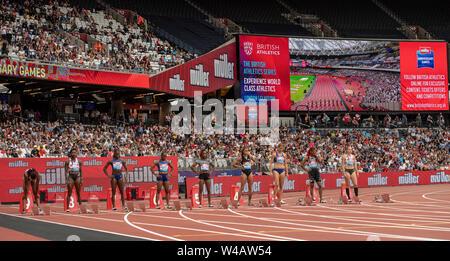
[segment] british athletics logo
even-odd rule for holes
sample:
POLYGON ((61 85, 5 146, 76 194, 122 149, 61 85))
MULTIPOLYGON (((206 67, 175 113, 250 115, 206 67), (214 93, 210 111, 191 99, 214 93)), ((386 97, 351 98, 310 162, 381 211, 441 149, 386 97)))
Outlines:
POLYGON ((432 49, 428 47, 421 47, 417 52, 417 67, 418 69, 423 68, 429 68, 434 69, 434 51, 430 50, 432 49))

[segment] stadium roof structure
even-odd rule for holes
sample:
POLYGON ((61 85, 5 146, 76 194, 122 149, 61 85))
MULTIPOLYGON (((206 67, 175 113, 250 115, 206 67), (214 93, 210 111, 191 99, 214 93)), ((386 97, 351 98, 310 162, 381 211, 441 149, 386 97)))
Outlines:
POLYGON ((387 46, 392 47, 399 43, 389 41, 359 40, 346 40, 324 39, 317 39, 295 38, 289 38, 289 46, 290 54, 295 55, 329 56, 350 55, 364 54, 371 53, 379 51, 379 49, 387 46))

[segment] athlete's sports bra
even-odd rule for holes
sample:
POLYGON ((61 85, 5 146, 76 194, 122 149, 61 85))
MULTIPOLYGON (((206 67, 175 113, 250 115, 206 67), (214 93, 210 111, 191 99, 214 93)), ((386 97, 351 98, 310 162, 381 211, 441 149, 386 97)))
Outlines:
POLYGON ((318 166, 319 166, 316 158, 314 157, 310 157, 309 160, 310 160, 309 167, 312 168, 318 168, 318 166))
POLYGON ((69 171, 72 172, 79 172, 80 170, 80 165, 78 159, 75 159, 75 160, 73 163, 71 159, 69 159, 69 171))
POLYGON ((158 167, 159 172, 162 173, 168 173, 168 170, 169 166, 167 161, 163 161, 159 160, 158 167))
POLYGON ((243 157, 242 158, 242 163, 244 170, 251 170, 252 165, 251 164, 251 160, 248 156, 247 158, 243 157))
POLYGON ((274 161, 274 163, 283 164, 285 159, 284 155, 282 154, 280 157, 276 151, 275 163, 274 161))
POLYGON ((113 158, 112 163, 112 169, 115 170, 122 170, 123 165, 122 161, 123 160, 119 158, 118 160, 114 160, 113 158))
POLYGON ((349 155, 351 156, 347 156, 345 160, 345 166, 351 167, 355 165, 355 159, 353 155, 349 155))

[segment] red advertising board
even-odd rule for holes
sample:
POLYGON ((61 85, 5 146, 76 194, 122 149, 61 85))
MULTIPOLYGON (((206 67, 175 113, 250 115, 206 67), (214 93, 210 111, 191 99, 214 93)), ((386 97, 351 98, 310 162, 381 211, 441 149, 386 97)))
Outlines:
POLYGON ((46 80, 52 80, 70 82, 89 84, 126 87, 143 88, 149 88, 149 76, 142 74, 132 74, 116 72, 102 71, 72 68, 65 66, 56 66, 51 65, 5 59, 0 59, 0 75, 37 79, 46 80))
MULTIPOLYGON (((358 187, 362 188, 367 187, 388 186, 407 185, 419 185, 445 183, 450 183, 450 169, 443 171, 430 171, 390 172, 360 173, 358 181, 358 187)), ((226 177, 213 177, 211 181, 211 193, 215 196, 230 196, 232 185, 240 185, 241 176, 228 176, 226 177)), ((284 184, 284 191, 289 192, 304 191, 306 183, 309 179, 307 174, 293 174, 288 177, 284 184)), ((321 174, 323 189, 338 189, 344 181, 342 173, 328 173, 326 174, 321 174)), ((273 184, 273 180, 272 176, 265 175, 261 176, 254 176, 253 193, 268 193, 269 189, 269 184, 273 184)), ((186 178, 186 185, 187 195, 190 196, 193 185, 198 184, 198 178, 186 178)), ((244 193, 247 193, 247 187, 244 187, 244 193)), ((207 193, 205 188, 204 193, 207 193)))
MULTIPOLYGON (((48 200, 53 200, 58 196, 63 197, 66 190, 66 179, 64 163, 68 158, 22 158, 20 159, 0 159, 0 168, 3 172, 0 176, 0 202, 18 202, 21 194, 23 190, 22 186, 23 182, 23 175, 26 169, 31 168, 35 168, 41 175, 40 190, 48 189, 48 200)), ((100 199, 106 199, 108 188, 110 188, 110 180, 103 172, 103 167, 110 158, 98 157, 96 158, 79 158, 82 162, 83 185, 81 195, 83 200, 87 200, 91 193, 95 194, 100 199)), ((152 187, 156 186, 156 177, 152 174, 150 169, 154 161, 160 158, 152 155, 147 157, 123 157, 122 159, 127 163, 128 169, 128 182, 126 186, 139 187, 139 191, 148 190, 152 187)), ((178 191, 178 176, 177 157, 173 156, 168 156, 168 160, 171 161, 174 168, 173 175, 169 178, 171 189, 178 191)), ((111 173, 110 166, 107 173, 111 173)))
POLYGON ((241 35, 239 39, 240 60, 241 90, 242 97, 243 101, 252 100, 258 101, 263 100, 271 100, 278 99, 279 103, 279 110, 284 111, 289 111, 291 106, 290 101, 290 79, 289 56, 289 39, 284 37, 275 37, 259 36, 241 35))
POLYGON ((432 110, 449 110, 448 81, 447 56, 447 44, 444 42, 400 42, 400 65, 401 87, 401 92, 402 110, 413 111, 417 110, 421 111, 432 110))
POLYGON ((237 78, 236 65, 236 50, 235 41, 233 40, 225 45, 197 58, 163 72, 154 76, 150 77, 150 89, 174 94, 190 98, 194 97, 194 91, 200 91, 204 94, 234 84, 237 78))

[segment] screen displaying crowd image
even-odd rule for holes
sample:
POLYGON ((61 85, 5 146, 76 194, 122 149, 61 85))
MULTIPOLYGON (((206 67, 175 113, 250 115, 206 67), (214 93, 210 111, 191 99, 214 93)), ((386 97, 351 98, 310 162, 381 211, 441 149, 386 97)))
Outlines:
POLYGON ((241 84, 241 95, 243 100, 252 99, 279 100, 280 110, 285 111, 305 110, 316 111, 391 111, 414 110, 448 110, 449 98, 448 89, 447 46, 446 42, 404 42, 384 40, 341 40, 274 37, 241 35, 239 41, 241 84))

